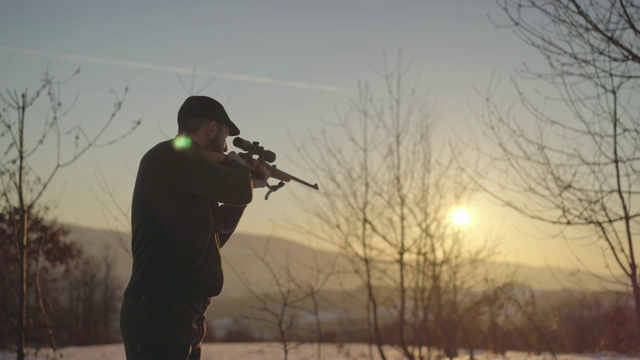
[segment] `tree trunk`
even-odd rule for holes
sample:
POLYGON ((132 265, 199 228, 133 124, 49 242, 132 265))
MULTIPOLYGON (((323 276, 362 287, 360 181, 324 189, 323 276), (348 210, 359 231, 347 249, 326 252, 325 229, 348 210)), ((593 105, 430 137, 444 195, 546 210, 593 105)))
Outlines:
POLYGON ((19 244, 21 265, 20 272, 20 279, 21 289, 19 299, 20 307, 18 322, 18 343, 17 356, 18 360, 23 360, 25 356, 24 350, 25 346, 26 334, 27 305, 28 301, 27 294, 27 285, 28 225, 28 218, 27 214, 23 188, 24 166, 24 122, 27 103, 27 95, 25 91, 22 95, 22 103, 20 107, 19 114, 19 161, 17 190, 18 190, 20 205, 20 219, 19 244))
POLYGON ((21 211, 20 218, 21 216, 20 227, 20 261, 21 259, 20 278, 21 290, 19 294, 20 311, 18 313, 18 339, 17 360, 24 360, 25 356, 24 349, 25 345, 26 333, 27 305, 27 232, 26 230, 28 222, 27 216, 25 212, 21 211))
POLYGON ((638 332, 638 339, 640 344, 640 285, 638 279, 637 267, 635 263, 633 263, 631 273, 631 279, 633 290, 634 299, 635 307, 635 315, 636 325, 638 332))

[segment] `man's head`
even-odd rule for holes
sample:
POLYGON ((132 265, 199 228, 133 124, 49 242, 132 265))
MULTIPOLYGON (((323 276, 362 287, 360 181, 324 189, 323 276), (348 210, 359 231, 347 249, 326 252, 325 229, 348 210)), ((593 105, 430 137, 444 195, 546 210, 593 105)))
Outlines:
POLYGON ((225 150, 226 144, 226 137, 229 135, 234 136, 239 135, 240 131, 237 127, 230 119, 224 108, 218 101, 206 96, 190 96, 185 101, 180 108, 178 114, 178 132, 193 137, 204 149, 221 152, 225 150))
POLYGON ((190 96, 185 101, 180 108, 178 114, 178 131, 181 133, 192 134, 200 130, 201 127, 208 122, 215 121, 226 125, 229 129, 229 136, 236 136, 240 134, 240 130, 230 119, 222 104, 212 98, 205 96, 190 96))

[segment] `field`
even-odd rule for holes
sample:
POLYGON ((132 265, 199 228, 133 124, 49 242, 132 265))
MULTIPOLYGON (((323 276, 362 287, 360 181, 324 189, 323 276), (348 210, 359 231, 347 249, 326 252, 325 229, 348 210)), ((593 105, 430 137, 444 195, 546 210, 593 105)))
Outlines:
MULTIPOLYGON (((284 359, 282 348, 278 343, 208 343, 204 345, 202 360, 277 360, 284 359)), ((369 359, 369 348, 363 344, 354 344, 344 345, 324 344, 319 352, 316 344, 303 344, 290 350, 288 359, 295 360, 360 360, 369 359)), ((70 347, 59 350, 59 358, 66 360, 125 360, 124 351, 122 344, 79 347, 70 347)), ((504 356, 480 352, 475 353, 475 359, 482 360, 496 359, 521 360, 527 359, 536 360, 554 359, 550 354, 537 355, 513 352, 509 352, 504 356)), ((622 359, 626 360, 639 359, 638 357, 607 353, 599 353, 595 354, 565 354, 557 355, 557 360, 589 360, 622 359)), ((32 353, 26 358, 30 360, 55 358, 51 351, 42 351, 38 354, 32 353)), ((0 352, 0 360, 16 359, 16 355, 8 352, 0 352)), ((404 358, 398 353, 390 352, 388 360, 399 360, 404 358)), ((456 359, 469 359, 468 354, 462 352, 456 359)), ((376 355, 374 350, 374 359, 380 359, 376 355)))

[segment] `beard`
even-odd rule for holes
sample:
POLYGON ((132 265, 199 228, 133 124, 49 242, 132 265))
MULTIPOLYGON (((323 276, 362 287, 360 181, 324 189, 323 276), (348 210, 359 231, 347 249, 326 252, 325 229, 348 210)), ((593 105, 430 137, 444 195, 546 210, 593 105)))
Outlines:
POLYGON ((211 151, 223 153, 227 150, 226 140, 222 133, 222 131, 218 131, 215 135, 207 140, 206 145, 206 149, 211 151))

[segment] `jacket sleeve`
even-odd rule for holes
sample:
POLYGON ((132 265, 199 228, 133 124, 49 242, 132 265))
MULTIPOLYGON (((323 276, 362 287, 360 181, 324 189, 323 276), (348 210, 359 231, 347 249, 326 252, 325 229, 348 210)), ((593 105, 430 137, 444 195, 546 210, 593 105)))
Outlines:
POLYGON ((206 158, 200 149, 193 147, 183 152, 175 167, 176 185, 180 190, 203 197, 216 202, 237 206, 244 206, 251 202, 253 194, 250 170, 238 162, 233 161, 227 166, 218 164, 206 158))
POLYGON ((227 241, 231 236, 235 230, 241 218, 246 207, 244 206, 237 206, 221 205, 218 210, 219 217, 217 222, 218 226, 219 234, 220 246, 222 247, 227 241))

